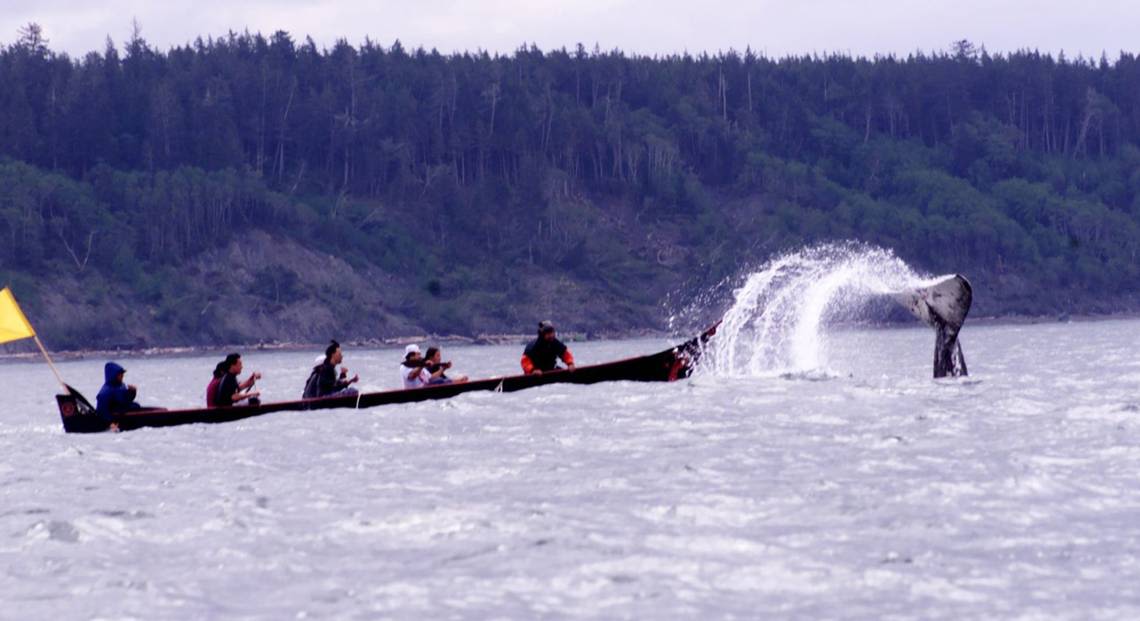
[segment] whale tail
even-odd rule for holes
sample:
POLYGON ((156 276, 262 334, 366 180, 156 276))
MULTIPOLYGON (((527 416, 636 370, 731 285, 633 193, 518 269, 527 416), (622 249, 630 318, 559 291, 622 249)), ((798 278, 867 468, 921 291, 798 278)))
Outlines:
POLYGON ((972 304, 972 287, 962 275, 954 275, 930 286, 893 294, 894 299, 920 320, 936 330, 933 373, 934 378, 968 376, 967 368, 958 335, 972 304))

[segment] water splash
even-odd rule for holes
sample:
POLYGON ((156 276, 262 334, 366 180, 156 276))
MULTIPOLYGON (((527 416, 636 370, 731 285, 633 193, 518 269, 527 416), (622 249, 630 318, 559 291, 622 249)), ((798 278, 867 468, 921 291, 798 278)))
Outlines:
POLYGON ((887 294, 911 288, 926 286, 936 281, 918 273, 888 250, 861 243, 821 244, 774 258, 748 277, 742 286, 735 291, 735 300, 701 361, 699 372, 725 376, 808 375, 826 371, 825 349, 826 325, 832 321, 853 321, 872 319, 875 312, 881 314, 887 294))

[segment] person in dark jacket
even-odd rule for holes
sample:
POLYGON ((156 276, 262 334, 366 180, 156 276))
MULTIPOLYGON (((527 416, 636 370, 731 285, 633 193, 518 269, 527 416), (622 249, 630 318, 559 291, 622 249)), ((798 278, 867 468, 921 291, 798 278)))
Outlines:
POLYGON ((262 377, 260 373, 254 372, 243 382, 238 379, 243 369, 243 364, 240 353, 230 353, 224 361, 225 367, 225 374, 221 380, 216 394, 215 405, 219 407, 226 407, 235 405, 247 400, 249 405, 256 405, 260 403, 258 391, 252 390, 255 382, 262 377))
POLYGON ((567 346, 557 339, 554 325, 549 321, 543 321, 539 323, 538 336, 534 341, 527 345, 521 359, 521 366, 525 374, 540 374, 558 369, 557 362, 560 358, 568 370, 573 370, 575 367, 574 358, 567 346))
POLYGON ((96 413, 106 421, 113 423, 115 416, 129 411, 141 409, 140 405, 135 401, 137 394, 137 387, 133 385, 128 385, 124 383, 125 368, 114 362, 107 362, 104 369, 105 382, 97 396, 96 413))
POLYGON ((355 375, 349 380, 347 368, 342 368, 338 375, 337 366, 344 359, 339 343, 334 339, 326 350, 324 361, 314 369, 319 379, 318 397, 337 396, 344 396, 356 394, 356 390, 350 385, 359 381, 359 376, 355 375))

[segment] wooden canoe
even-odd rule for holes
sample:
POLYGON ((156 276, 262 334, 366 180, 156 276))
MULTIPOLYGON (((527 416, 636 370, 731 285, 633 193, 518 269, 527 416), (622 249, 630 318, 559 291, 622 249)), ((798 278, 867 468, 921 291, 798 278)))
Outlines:
MULTIPOLYGON (((591 384, 611 381, 668 382, 688 377, 701 353, 704 343, 717 332, 715 325, 698 336, 670 349, 652 354, 599 364, 578 367, 573 370, 560 370, 537 375, 518 375, 481 379, 460 383, 430 386, 420 388, 366 393, 355 395, 215 408, 187 409, 149 409, 127 412, 113 417, 119 431, 126 431, 145 427, 161 427, 197 423, 218 423, 234 421, 282 411, 313 410, 344 408, 360 409, 388 405, 450 398, 464 393, 478 391, 512 392, 556 383, 591 384)), ((93 406, 79 392, 68 386, 68 393, 55 396, 65 432, 86 433, 107 431, 112 423, 97 415, 93 406)))

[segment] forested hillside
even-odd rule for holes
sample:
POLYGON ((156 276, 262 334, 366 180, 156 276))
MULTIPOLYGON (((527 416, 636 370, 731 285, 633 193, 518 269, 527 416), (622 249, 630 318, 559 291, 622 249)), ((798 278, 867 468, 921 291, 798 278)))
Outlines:
POLYGON ((669 311, 661 300, 684 298, 776 253, 812 241, 854 239, 888 247, 922 270, 967 273, 977 289, 975 312, 985 314, 1137 311, 1140 307, 1140 61, 1130 53, 1112 60, 1067 59, 1029 51, 994 56, 961 41, 946 53, 869 59, 843 56, 767 58, 750 52, 651 58, 588 49, 449 55, 366 42, 323 49, 286 34, 235 34, 162 51, 140 36, 77 59, 52 51, 41 29, 32 24, 0 52, 0 284, 10 284, 44 334, 57 348, 379 337, 422 330, 440 333, 527 332, 538 318, 553 317, 569 329, 598 333, 662 326, 669 311))

